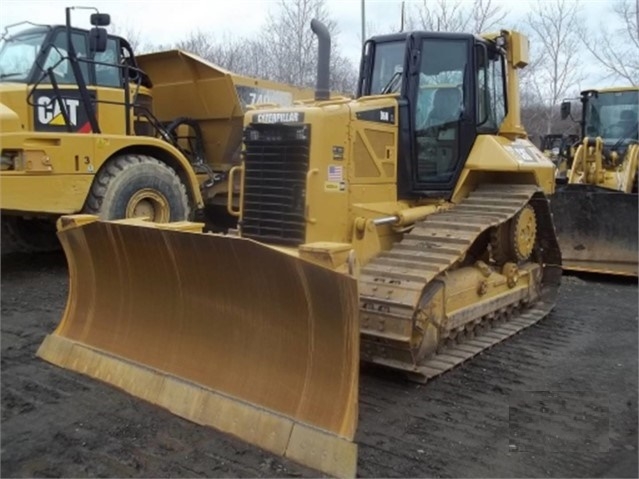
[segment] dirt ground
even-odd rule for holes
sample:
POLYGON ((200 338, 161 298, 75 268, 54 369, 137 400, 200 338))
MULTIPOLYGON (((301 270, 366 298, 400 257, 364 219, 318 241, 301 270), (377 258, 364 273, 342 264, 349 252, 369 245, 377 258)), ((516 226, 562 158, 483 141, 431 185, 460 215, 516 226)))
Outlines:
MULTIPOLYGON (((637 477, 638 290, 636 281, 570 276, 563 280, 558 305, 550 317, 428 384, 420 386, 387 374, 365 370, 361 376, 358 477, 637 477)), ((63 312, 68 287, 65 258, 61 255, 7 255, 1 262, 1 477, 312 477, 318 474, 205 427, 198 426, 101 383, 55 367, 35 358, 35 353, 45 334, 53 331, 63 312)))

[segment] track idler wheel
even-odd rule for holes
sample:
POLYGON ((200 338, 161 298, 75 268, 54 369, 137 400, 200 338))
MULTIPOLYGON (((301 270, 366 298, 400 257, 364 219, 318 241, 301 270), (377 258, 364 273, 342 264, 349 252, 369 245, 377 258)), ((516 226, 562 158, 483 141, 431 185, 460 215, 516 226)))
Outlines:
POLYGON ((527 260, 532 254, 536 240, 537 228, 537 219, 534 210, 531 205, 526 205, 511 219, 504 223, 493 229, 491 236, 491 249, 493 258, 496 263, 500 265, 513 261, 518 263, 527 260))

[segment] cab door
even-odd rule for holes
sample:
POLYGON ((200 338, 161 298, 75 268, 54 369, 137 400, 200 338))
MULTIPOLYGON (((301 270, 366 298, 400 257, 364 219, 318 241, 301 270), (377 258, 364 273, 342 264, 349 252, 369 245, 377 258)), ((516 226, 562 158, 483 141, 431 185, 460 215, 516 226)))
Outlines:
POLYGON ((473 74, 473 39, 466 35, 426 35, 415 38, 412 71, 406 86, 406 95, 412 108, 410 118, 412 133, 410 139, 410 182, 412 195, 441 197, 447 199, 451 196, 460 173, 469 154, 476 135, 474 81, 473 74))

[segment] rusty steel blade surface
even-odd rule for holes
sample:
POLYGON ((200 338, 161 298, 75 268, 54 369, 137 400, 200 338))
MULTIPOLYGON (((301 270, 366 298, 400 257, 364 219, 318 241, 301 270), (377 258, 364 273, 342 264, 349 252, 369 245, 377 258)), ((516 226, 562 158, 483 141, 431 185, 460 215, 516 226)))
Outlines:
POLYGON ((116 385, 141 398, 170 409, 182 417, 229 432, 245 440, 332 475, 355 475, 356 447, 352 442, 357 420, 359 345, 357 280, 248 240, 113 222, 97 221, 58 232, 67 257, 70 273, 70 291, 65 315, 55 332, 47 337, 37 353, 43 359, 116 385))
POLYGON ((629 276, 637 276, 638 268, 638 194, 624 193, 587 185, 563 185, 550 198, 551 208, 563 259, 563 269, 629 276))

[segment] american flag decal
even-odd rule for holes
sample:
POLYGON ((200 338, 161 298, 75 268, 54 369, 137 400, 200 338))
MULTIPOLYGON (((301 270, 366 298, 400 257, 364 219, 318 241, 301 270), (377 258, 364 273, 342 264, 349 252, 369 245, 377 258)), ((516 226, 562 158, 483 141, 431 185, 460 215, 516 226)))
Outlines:
POLYGON ((328 181, 339 182, 343 180, 343 166, 339 165, 329 165, 328 168, 328 181))

